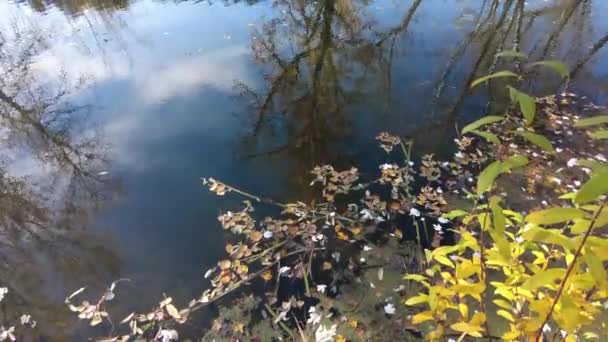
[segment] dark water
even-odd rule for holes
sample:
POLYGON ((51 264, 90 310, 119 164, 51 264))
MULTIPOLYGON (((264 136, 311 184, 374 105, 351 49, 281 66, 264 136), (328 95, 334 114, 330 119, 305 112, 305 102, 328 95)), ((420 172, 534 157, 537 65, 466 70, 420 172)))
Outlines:
POLYGON ((568 63, 573 73, 568 85, 549 72, 527 71, 525 85, 538 96, 567 88, 605 104, 608 93, 608 21, 602 18, 608 9, 605 0, 423 0, 215 1, 5 0, 0 2, 0 91, 3 187, 0 223, 8 236, 1 281, 18 290, 25 304, 45 303, 39 315, 53 313, 44 328, 52 335, 70 334, 61 322, 75 317, 59 313, 64 296, 82 285, 102 286, 121 276, 132 279, 122 303, 129 308, 146 310, 166 293, 184 301, 208 285, 201 275, 224 254, 224 235, 216 220, 219 211, 238 204, 238 199, 212 197, 200 184, 199 177, 212 176, 254 193, 283 200, 311 199, 308 170, 316 164, 359 165, 369 173, 381 158, 372 138, 383 129, 415 139, 417 153, 448 154, 455 126, 494 110, 487 102, 505 97, 499 88, 468 93, 467 84, 477 76, 505 68, 519 70, 522 65, 493 58, 497 52, 516 48, 531 55, 531 60, 558 59, 568 63), (17 262, 23 265, 17 271, 7 265, 17 262), (32 233, 14 233, 25 228, 32 233), (44 235, 39 242, 31 236, 44 235))

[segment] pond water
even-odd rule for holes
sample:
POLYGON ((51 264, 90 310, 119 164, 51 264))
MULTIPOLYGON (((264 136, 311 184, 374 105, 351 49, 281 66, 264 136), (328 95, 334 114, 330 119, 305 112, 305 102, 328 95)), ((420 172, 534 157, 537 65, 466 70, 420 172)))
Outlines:
MULTIPOLYGON (((6 259, 23 264, 17 271, 3 270, 2 282, 21 290, 23 298, 34 297, 46 303, 40 314, 57 312, 67 294, 82 285, 103 286, 118 278, 131 278, 129 287, 138 289, 122 301, 129 308, 145 310, 166 293, 184 301, 208 286, 202 274, 224 254, 225 236, 217 221, 218 213, 240 203, 238 198, 214 198, 201 184, 200 177, 212 176, 255 194, 283 200, 311 200, 309 169, 325 162, 341 167, 356 165, 370 173, 381 158, 373 138, 384 129, 414 139, 417 153, 449 154, 455 126, 494 110, 487 100, 504 98, 500 89, 469 91, 467 86, 474 77, 505 68, 523 68, 511 60, 495 60, 495 53, 516 48, 530 55, 531 60, 557 59, 568 63, 572 72, 568 88, 604 105, 608 94, 608 21, 602 19, 608 8, 605 0, 383 0, 253 1, 5 0, 0 3, 0 118, 2 175, 13 177, 20 184, 1 194, 2 226, 8 230, 34 226, 43 231, 58 231, 61 238, 45 237, 43 245, 24 252, 13 246, 33 243, 27 237, 17 236, 6 259)), ((537 95, 554 92, 567 86, 553 73, 529 71, 527 87, 537 95)), ((56 314, 44 327, 49 335, 71 334, 61 320, 75 321, 73 316, 56 314)))

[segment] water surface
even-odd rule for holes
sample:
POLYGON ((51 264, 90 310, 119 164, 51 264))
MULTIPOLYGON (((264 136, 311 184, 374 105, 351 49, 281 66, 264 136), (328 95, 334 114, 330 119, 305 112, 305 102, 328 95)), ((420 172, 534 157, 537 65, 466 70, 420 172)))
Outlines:
MULTIPOLYGON (((11 258, 27 265, 18 274, 4 271, 3 281, 46 304, 40 314, 58 311, 66 294, 85 284, 101 286, 123 276, 131 279, 131 292, 122 305, 145 311, 165 293, 185 301, 208 285, 201 275, 224 254, 225 235, 217 223, 217 213, 238 204, 239 198, 214 198, 200 184, 200 177, 212 176, 256 194, 283 200, 311 199, 308 171, 316 164, 329 163, 339 166, 359 165, 369 173, 382 158, 372 140, 379 131, 387 130, 414 139, 417 153, 449 154, 455 126, 499 109, 486 103, 491 99, 501 102, 505 95, 499 86, 470 93, 467 86, 475 77, 506 68, 526 73, 524 87, 539 96, 568 88, 603 105, 608 94, 607 21, 601 19, 608 7, 604 0, 502 0, 445 0, 195 1, 12 0, 0 2, 0 52, 2 128, 2 172, 20 179, 27 189, 14 188, 23 204, 3 210, 2 227, 29 227, 33 223, 16 217, 35 217, 38 227, 67 232, 26 254, 11 249, 11 258), (496 60, 496 52, 512 49, 523 51, 533 60, 557 59, 567 63, 573 73, 567 83, 548 70, 529 70, 512 60, 496 60), (29 113, 30 120, 14 121, 6 113, 29 113)), ((42 325, 53 336, 64 322, 42 325)))

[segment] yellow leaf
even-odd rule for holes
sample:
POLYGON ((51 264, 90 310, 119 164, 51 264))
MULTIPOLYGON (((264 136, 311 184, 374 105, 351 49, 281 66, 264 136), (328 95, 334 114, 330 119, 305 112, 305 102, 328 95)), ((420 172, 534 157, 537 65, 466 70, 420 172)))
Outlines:
POLYGON ((249 234, 249 238, 254 242, 257 242, 261 240, 263 236, 263 235, 260 231, 254 230, 249 234))
POLYGON ((181 317, 178 310, 177 309, 173 304, 169 304, 164 308, 166 309, 168 314, 175 319, 180 319, 181 317))
POLYGON ((263 280, 267 282, 271 280, 273 276, 271 271, 270 270, 266 270, 268 271, 263 272, 261 276, 263 280))
POLYGON ((508 341, 514 340, 519 338, 520 334, 520 331, 516 330, 512 330, 502 335, 502 339, 508 341))
POLYGON ((348 324, 353 328, 357 328, 358 324, 357 320, 352 319, 348 321, 348 324))
POLYGON ((345 342, 348 340, 342 335, 337 335, 335 341, 336 342, 345 342))
POLYGON ((532 223, 540 225, 551 225, 565 222, 573 220, 579 218, 584 218, 587 214, 583 211, 579 209, 575 208, 553 208, 549 209, 537 211, 531 213, 526 216, 526 221, 532 223))
POLYGON ((587 232, 590 227, 591 222, 589 220, 583 219, 576 219, 574 224, 570 227, 570 232, 573 234, 578 234, 587 232))
POLYGON ((337 233, 337 237, 342 240, 348 240, 349 238, 347 234, 342 231, 338 231, 337 233))
POLYGON ((402 229, 396 228, 394 231, 395 236, 399 239, 402 239, 403 238, 403 234, 401 230, 402 229))
POLYGON ((453 268, 455 267, 453 262, 448 258, 444 256, 440 255, 435 255, 434 258, 436 261, 446 266, 453 268))
POLYGON ((412 317, 412 324, 416 325, 426 321, 433 320, 434 320, 434 318, 431 311, 425 311, 417 314, 412 317))
POLYGON ((427 279, 427 278, 421 275, 417 274, 408 274, 402 278, 405 280, 413 280, 419 282, 426 281, 427 279))
POLYGON ((428 295, 424 294, 420 294, 420 295, 409 298, 405 303, 405 305, 413 306, 418 304, 428 302, 428 295))
POLYGON ((460 312, 463 319, 468 319, 469 310, 467 305, 463 303, 459 303, 458 306, 460 312))
POLYGON ((492 301, 498 306, 504 309, 510 310, 512 307, 512 305, 505 301, 500 299, 496 299, 492 301))
POLYGON ((556 284, 555 283, 556 280, 560 280, 565 274, 566 270, 562 268, 551 268, 536 274, 527 279, 522 286, 525 289, 531 291, 536 291, 540 287, 555 288, 556 284))
POLYGON ((359 227, 353 227, 349 230, 355 235, 359 235, 361 231, 361 228, 359 227))
POLYGON ((497 315, 498 315, 505 318, 511 322, 515 322, 513 321, 515 320, 512 314, 504 310, 499 310, 497 311, 497 315))

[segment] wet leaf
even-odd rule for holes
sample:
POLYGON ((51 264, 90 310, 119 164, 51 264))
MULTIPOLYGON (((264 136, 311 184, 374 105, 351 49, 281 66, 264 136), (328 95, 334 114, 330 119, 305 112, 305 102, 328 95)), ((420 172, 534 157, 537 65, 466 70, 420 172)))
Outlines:
POLYGON ((577 128, 593 126, 604 124, 608 124, 608 115, 600 115, 598 116, 591 117, 589 118, 581 119, 574 123, 574 127, 579 127, 577 128))
POLYGON ((488 124, 497 122, 502 121, 505 119, 503 116, 486 116, 469 124, 462 129, 461 134, 465 134, 473 131, 483 126, 488 124))
POLYGON ((566 78, 569 77, 569 72, 570 74, 569 68, 567 65, 562 62, 554 60, 546 60, 544 61, 540 61, 529 64, 530 67, 539 66, 543 66, 548 67, 552 69, 558 73, 562 78, 566 78))
POLYGON ((487 81, 495 78, 514 77, 520 77, 517 74, 507 70, 503 70, 477 79, 472 82, 470 88, 473 88, 478 85, 487 81))

